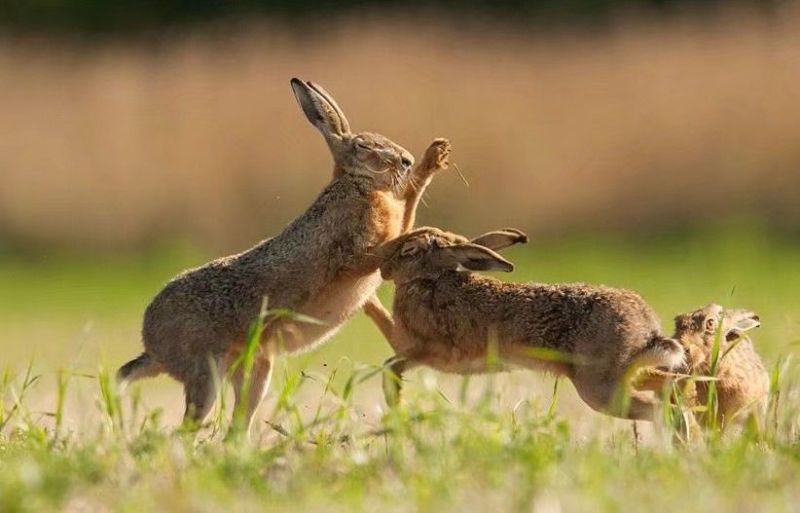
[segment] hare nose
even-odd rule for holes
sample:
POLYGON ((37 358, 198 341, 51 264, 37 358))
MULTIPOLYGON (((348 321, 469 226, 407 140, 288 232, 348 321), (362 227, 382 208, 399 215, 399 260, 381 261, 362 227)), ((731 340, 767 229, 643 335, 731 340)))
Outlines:
POLYGON ((410 168, 412 164, 412 162, 409 158, 405 157, 401 157, 401 162, 404 168, 410 168))

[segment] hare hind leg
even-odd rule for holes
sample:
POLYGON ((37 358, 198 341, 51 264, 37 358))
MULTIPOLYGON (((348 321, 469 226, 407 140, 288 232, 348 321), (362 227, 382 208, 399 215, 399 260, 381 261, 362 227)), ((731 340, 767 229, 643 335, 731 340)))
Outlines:
POLYGON ((241 405, 247 394, 247 404, 245 412, 245 428, 249 431, 250 426, 255 413, 262 401, 268 388, 271 377, 271 362, 269 358, 258 358, 253 366, 249 384, 245 385, 244 372, 241 367, 234 372, 232 382, 235 398, 234 409, 235 415, 240 411, 241 405))
POLYGON ((191 375, 184 381, 185 405, 185 410, 183 423, 185 427, 198 428, 205 419, 216 401, 218 378, 214 376, 210 370, 209 366, 207 363, 204 370, 191 375))
POLYGON ((632 389, 628 383, 606 378, 590 379, 579 379, 572 379, 577 392, 583 401, 593 409, 599 412, 619 418, 631 420, 645 420, 650 421, 654 420, 661 403, 648 393, 632 389))
POLYGON ((650 394, 633 389, 627 386, 616 391, 604 405, 597 409, 602 412, 617 418, 631 420, 654 421, 661 406, 661 402, 650 394))
POLYGON ((183 379, 185 398, 184 428, 195 429, 201 427, 202 423, 206 418, 216 402, 220 383, 224 376, 229 362, 226 358, 216 355, 206 355, 202 357, 198 355, 182 369, 185 378, 183 379))
POLYGON ((628 390, 628 396, 626 408, 620 411, 621 418, 626 418, 630 420, 639 420, 654 421, 661 405, 661 402, 645 393, 635 390, 628 390))

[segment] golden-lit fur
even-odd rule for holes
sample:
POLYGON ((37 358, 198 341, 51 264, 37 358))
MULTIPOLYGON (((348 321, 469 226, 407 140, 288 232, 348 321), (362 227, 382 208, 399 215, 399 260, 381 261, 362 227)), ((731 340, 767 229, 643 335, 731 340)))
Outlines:
POLYGON ((434 228, 420 228, 387 243, 380 250, 382 276, 395 282, 396 288, 392 316, 373 300, 364 311, 376 322, 397 354, 386 362, 389 369, 398 379, 388 378, 384 383, 387 401, 393 404, 398 398, 401 373, 416 366, 424 365, 447 372, 466 374, 488 372, 514 366, 544 370, 570 378, 584 402, 596 410, 629 419, 651 419, 658 401, 650 394, 630 389, 628 381, 639 368, 646 366, 676 367, 683 364, 683 348, 674 340, 663 336, 658 318, 648 304, 637 294, 628 290, 580 284, 547 285, 506 283, 470 272, 474 270, 513 270, 513 265, 494 251, 528 240, 522 232, 508 229, 488 233, 472 240, 434 228), (492 353, 496 353, 498 362, 493 362, 492 353))
MULTIPOLYGON (((224 257, 181 274, 168 283, 146 309, 142 331, 145 353, 122 367, 117 376, 122 383, 165 371, 184 384, 186 399, 186 420, 203 421, 216 397, 214 374, 223 375, 241 352, 250 325, 257 317, 265 297, 270 308, 287 309, 317 318, 323 325, 286 320, 268 322, 256 361, 248 408, 248 423, 267 386, 273 353, 284 351, 296 351, 326 340, 372 296, 381 281, 374 250, 407 230, 413 220, 418 199, 435 172, 448 166, 449 142, 439 138, 431 144, 421 162, 412 170, 414 160, 409 152, 383 136, 367 132, 351 134, 348 121, 332 97, 318 85, 294 79, 290 82, 298 101, 309 121, 320 130, 329 147, 334 161, 333 179, 311 206, 280 233, 237 255, 224 257)), ((242 378, 241 370, 233 374, 237 405, 242 378)))
MULTIPOLYGON (((717 421, 720 426, 724 427, 738 420, 742 421, 752 412, 765 411, 769 390, 769 376, 749 337, 746 332, 761 325, 759 317, 751 311, 740 309, 726 310, 714 303, 697 310, 679 315, 675 319, 675 329, 674 338, 680 342, 687 352, 686 365, 680 371, 697 376, 710 377, 713 344, 718 333, 720 337, 720 350, 716 376, 716 386, 718 401, 717 421)), ((688 393, 685 399, 689 406, 707 405, 709 381, 695 381, 685 389, 688 393)), ((659 391, 674 377, 659 371, 648 371, 648 377, 637 387, 659 391)), ((703 412, 697 412, 698 420, 709 419, 703 412)))

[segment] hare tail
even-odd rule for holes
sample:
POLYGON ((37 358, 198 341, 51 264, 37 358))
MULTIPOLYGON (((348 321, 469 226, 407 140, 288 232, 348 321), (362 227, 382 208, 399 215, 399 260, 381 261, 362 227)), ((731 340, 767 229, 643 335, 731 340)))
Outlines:
POLYGON ((130 383, 139 379, 156 376, 163 372, 161 365, 154 360, 150 354, 144 352, 137 357, 123 365, 118 371, 116 377, 119 388, 124 389, 130 383))
POLYGON ((686 362, 685 352, 683 347, 677 340, 659 335, 650 340, 646 346, 637 354, 633 358, 631 366, 635 368, 648 367, 661 367, 671 370, 678 370, 684 367, 686 362))

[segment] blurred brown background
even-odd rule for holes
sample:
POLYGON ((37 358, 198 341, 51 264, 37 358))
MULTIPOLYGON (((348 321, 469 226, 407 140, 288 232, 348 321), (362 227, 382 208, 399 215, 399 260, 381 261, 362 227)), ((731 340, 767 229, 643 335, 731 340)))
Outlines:
POLYGON ((766 17, 735 9, 711 17, 621 18, 599 30, 510 28, 486 22, 462 25, 439 15, 422 16, 409 26, 382 15, 350 16, 335 23, 311 22, 301 31, 270 21, 181 30, 150 40, 142 36, 103 40, 6 34, 0 44, 0 247, 140 248, 175 236, 212 251, 240 248, 279 229, 304 209, 330 177, 331 161, 320 135, 304 120, 287 84, 292 75, 319 82, 335 95, 355 129, 381 132, 418 154, 434 136, 452 139, 455 161, 472 185, 467 188, 455 174, 442 175, 430 189, 421 221, 470 232, 502 225, 516 225, 542 236, 597 229, 630 232, 711 223, 727 217, 756 216, 774 226, 792 230, 800 216, 800 9, 787 7, 777 16, 766 17))

